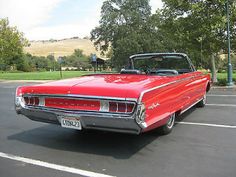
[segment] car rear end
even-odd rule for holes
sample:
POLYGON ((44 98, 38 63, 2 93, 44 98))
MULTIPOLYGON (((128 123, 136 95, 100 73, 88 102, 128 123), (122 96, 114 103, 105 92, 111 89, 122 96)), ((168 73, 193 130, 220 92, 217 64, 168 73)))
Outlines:
POLYGON ((125 133, 138 134, 142 131, 142 127, 140 123, 140 105, 137 105, 137 100, 132 98, 111 97, 95 96, 78 95, 66 94, 40 94, 30 93, 24 92, 24 87, 18 87, 16 91, 15 104, 16 112, 25 116, 32 120, 37 121, 49 123, 58 124, 66 128, 79 129, 77 130, 86 129, 92 129, 125 133))

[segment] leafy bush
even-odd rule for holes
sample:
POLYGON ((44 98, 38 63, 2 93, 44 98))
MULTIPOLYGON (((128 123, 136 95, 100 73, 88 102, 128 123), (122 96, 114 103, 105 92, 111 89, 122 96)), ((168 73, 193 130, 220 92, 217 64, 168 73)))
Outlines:
POLYGON ((226 86, 227 84, 227 79, 225 78, 221 79, 223 78, 217 80, 219 81, 216 83, 216 85, 221 86, 226 86))
MULTIPOLYGON (((218 82, 214 85, 221 86, 227 86, 227 82, 228 84, 227 78, 218 78, 218 82)), ((236 82, 236 79, 234 78, 233 77, 233 82, 236 82)))

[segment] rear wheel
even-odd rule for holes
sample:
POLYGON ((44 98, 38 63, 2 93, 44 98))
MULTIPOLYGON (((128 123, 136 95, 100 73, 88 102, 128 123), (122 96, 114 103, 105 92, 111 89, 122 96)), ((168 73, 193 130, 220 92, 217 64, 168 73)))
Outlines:
POLYGON ((160 127, 160 133, 164 135, 165 135, 169 134, 172 130, 174 126, 176 114, 174 113, 171 115, 170 116, 167 122, 164 126, 160 127))
POLYGON ((198 104, 197 102, 197 107, 204 107, 206 104, 206 93, 205 93, 202 99, 198 104))

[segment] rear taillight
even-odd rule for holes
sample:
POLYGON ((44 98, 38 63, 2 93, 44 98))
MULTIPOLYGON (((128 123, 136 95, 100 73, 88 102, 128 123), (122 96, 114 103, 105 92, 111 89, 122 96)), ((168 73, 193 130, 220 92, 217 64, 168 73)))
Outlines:
POLYGON ((40 101, 39 98, 40 97, 24 97, 24 99, 25 105, 30 106, 39 106, 40 101))
POLYGON ((31 95, 33 96, 26 96, 20 97, 24 105, 29 106, 38 106, 57 109, 75 110, 80 111, 95 111, 99 112, 116 113, 133 113, 133 111, 135 107, 135 103, 131 102, 125 102, 102 100, 89 100, 82 99, 54 98, 39 96, 35 96, 31 95))
POLYGON ((134 103, 116 102, 109 102, 109 112, 118 113, 132 113, 135 105, 134 103))
POLYGON ((133 103, 117 102, 111 101, 113 102, 105 101, 100 101, 100 112, 104 112, 117 113, 132 113, 135 106, 135 104, 133 103))

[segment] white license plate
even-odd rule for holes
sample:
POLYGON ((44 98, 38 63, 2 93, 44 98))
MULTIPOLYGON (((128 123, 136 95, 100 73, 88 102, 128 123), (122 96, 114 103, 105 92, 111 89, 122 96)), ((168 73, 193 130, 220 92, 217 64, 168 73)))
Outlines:
POLYGON ((61 125, 62 127, 74 129, 81 130, 82 128, 80 120, 77 119, 72 117, 62 117, 61 120, 61 125))

